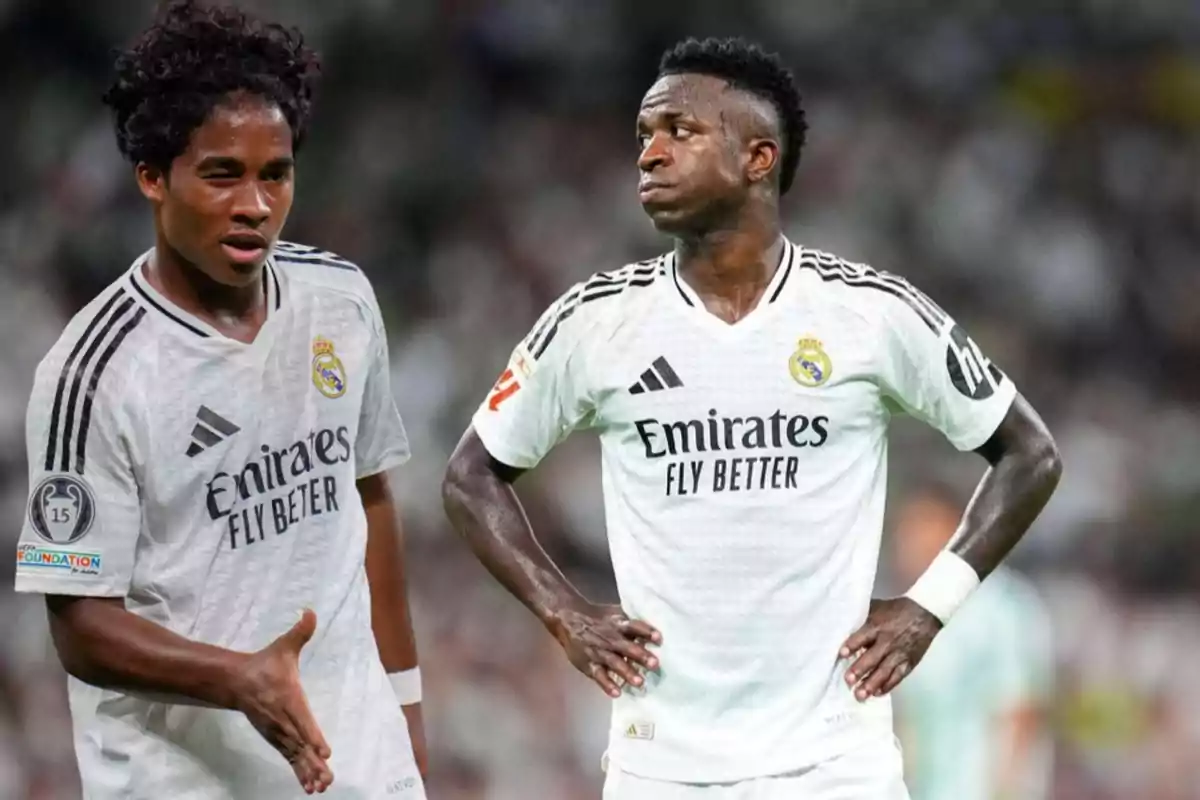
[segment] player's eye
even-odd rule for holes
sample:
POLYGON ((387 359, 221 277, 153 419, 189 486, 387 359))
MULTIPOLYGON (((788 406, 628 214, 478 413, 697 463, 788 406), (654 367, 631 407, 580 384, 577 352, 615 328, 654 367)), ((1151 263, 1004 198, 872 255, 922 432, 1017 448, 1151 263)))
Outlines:
POLYGON ((643 133, 638 133, 637 138, 638 148, 644 150, 648 144, 650 140, 650 135, 643 133))
POLYGON ((691 130, 677 123, 673 123, 671 127, 671 133, 673 138, 680 139, 687 138, 692 134, 691 130))

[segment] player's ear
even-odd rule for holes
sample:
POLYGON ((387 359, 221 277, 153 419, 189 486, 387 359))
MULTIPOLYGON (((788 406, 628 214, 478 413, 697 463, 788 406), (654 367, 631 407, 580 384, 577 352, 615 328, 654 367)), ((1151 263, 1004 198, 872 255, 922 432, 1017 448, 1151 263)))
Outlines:
POLYGON ((767 180, 778 164, 780 148, 777 141, 767 138, 758 138, 750 140, 747 152, 746 177, 749 183, 756 183, 767 180))
POLYGON ((136 165, 135 172, 136 178, 139 189, 144 196, 153 202, 163 202, 166 190, 167 175, 162 169, 144 162, 140 162, 136 165))

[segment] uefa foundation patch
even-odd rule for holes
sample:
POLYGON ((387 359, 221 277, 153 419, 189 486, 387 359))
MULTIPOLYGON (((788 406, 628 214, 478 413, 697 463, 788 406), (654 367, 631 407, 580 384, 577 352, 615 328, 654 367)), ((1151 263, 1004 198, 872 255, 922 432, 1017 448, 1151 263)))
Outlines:
POLYGON ((100 553, 31 544, 22 544, 17 547, 17 571, 35 572, 40 574, 70 576, 96 576, 101 574, 102 560, 100 553))

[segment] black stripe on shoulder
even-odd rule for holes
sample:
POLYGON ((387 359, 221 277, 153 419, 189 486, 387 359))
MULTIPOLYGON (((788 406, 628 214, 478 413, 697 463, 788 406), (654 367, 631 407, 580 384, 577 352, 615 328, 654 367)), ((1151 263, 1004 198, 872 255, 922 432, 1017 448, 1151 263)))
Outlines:
POLYGON ((323 251, 316 247, 293 242, 283 241, 278 241, 273 245, 272 254, 276 256, 297 257, 331 257, 337 260, 344 260, 327 251, 323 251))
POLYGON ((76 447, 75 470, 80 475, 84 474, 86 458, 87 435, 90 425, 94 397, 102 374, 116 352, 128 335, 141 321, 147 312, 145 308, 138 308, 136 312, 124 322, 99 359, 91 375, 85 395, 76 447))
POLYGON ((938 327, 946 321, 947 315, 939 306, 904 278, 890 273, 875 270, 867 265, 849 263, 825 253, 817 253, 818 260, 824 263, 859 276, 878 280, 906 294, 909 302, 919 314, 924 313, 938 327))
POLYGON ((658 267, 654 264, 637 264, 617 270, 597 273, 586 282, 585 286, 608 283, 619 283, 647 276, 654 276, 658 267))
POLYGON ((275 260, 292 264, 305 264, 322 266, 350 271, 361 271, 354 263, 334 253, 322 250, 313 246, 284 241, 279 241, 274 244, 272 256, 275 260))
POLYGON ((945 312, 926 295, 905 279, 897 275, 882 271, 878 271, 864 265, 857 265, 862 274, 868 277, 877 279, 905 293, 910 299, 914 303, 938 325, 944 322, 946 318, 945 312))
MULTIPOLYGON (((115 324, 123 319, 136 304, 132 297, 126 297, 93 338, 74 370, 64 416, 59 470, 65 472, 71 468, 71 441, 74 430, 75 414, 83 383, 83 378, 92 359, 115 324)), ((86 397, 84 403, 89 404, 92 398, 86 397)))
POLYGON ((117 301, 125 297, 126 293, 123 288, 118 288, 90 321, 72 349, 61 369, 57 383, 51 415, 45 458, 45 470, 50 471, 54 469, 54 462, 58 441, 58 428, 62 413, 62 407, 64 395, 72 369, 78 356, 96 327, 106 316, 117 301))
POLYGON ((292 263, 309 263, 336 268, 358 271, 358 267, 352 262, 333 252, 322 250, 318 247, 285 241, 277 241, 273 248, 273 257, 285 259, 292 263))
POLYGON ((603 285, 587 287, 579 299, 579 303, 585 303, 597 298, 623 293, 628 288, 649 286, 655 281, 655 276, 641 276, 629 280, 621 284, 613 285, 603 285))
POLYGON ((612 272, 598 273, 586 282, 577 285, 561 299, 555 313, 547 313, 540 324, 526 340, 525 345, 535 360, 541 357, 555 337, 562 322, 574 314, 579 306, 594 301, 623 294, 628 288, 649 286, 654 283, 659 267, 656 262, 635 264, 612 272))
POLYGON ((531 353, 535 351, 535 344, 550 330, 573 312, 573 308, 580 300, 581 295, 594 289, 618 286, 621 282, 620 276, 629 269, 635 277, 636 285, 643 285, 640 281, 648 277, 652 282, 654 273, 654 267, 645 265, 639 262, 632 271, 629 267, 618 270, 596 273, 588 281, 577 284, 557 301, 543 316, 540 322, 523 343, 531 353))
POLYGON ((550 344, 554 339, 560 326, 563 322, 574 314, 578 306, 576 305, 568 308, 561 312, 547 332, 544 338, 536 348, 530 351, 535 361, 541 358, 550 344))
POLYGON ((355 272, 360 272, 359 268, 351 262, 324 254, 310 257, 278 253, 274 257, 277 263, 299 265, 315 265, 355 272))
POLYGON ((905 280, 893 275, 878 272, 863 265, 853 265, 824 253, 806 251, 801 258, 801 268, 811 268, 824 282, 836 281, 848 286, 873 289, 893 295, 908 305, 932 332, 939 333, 946 318, 945 313, 923 294, 905 280))
POLYGON ((880 278, 903 287, 928 309, 934 318, 940 323, 944 323, 949 316, 940 306, 927 295, 906 279, 900 276, 884 271, 879 271, 878 274, 880 278))
POLYGON ((130 282, 133 287, 144 300, 147 303, 165 316, 189 331, 203 338, 209 338, 209 334, 203 330, 191 324, 177 316, 168 310, 159 303, 144 290, 132 276, 130 276, 130 282))
POLYGON ((535 343, 538 342, 549 328, 556 323, 558 316, 557 308, 564 304, 560 301, 550 307, 543 315, 530 333, 523 342, 524 347, 531 352, 535 343))

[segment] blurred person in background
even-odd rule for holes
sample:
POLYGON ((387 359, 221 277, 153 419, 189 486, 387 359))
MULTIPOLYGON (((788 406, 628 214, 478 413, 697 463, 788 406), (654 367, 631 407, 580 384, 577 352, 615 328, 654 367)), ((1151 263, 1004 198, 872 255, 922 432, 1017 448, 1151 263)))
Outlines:
POLYGON ((303 791, 347 798, 424 799, 420 679, 407 603, 397 513, 385 471, 408 460, 408 441, 392 395, 386 333, 372 288, 360 270, 335 254, 278 240, 293 202, 296 157, 308 128, 320 63, 299 32, 249 16, 234 8, 176 0, 117 59, 105 102, 113 111, 118 142, 153 213, 154 245, 72 319, 37 369, 27 415, 28 511, 17 548, 16 589, 46 595, 52 638, 67 673, 83 795, 90 800, 286 798, 303 791))
MULTIPOLYGON (((1053 688, 1054 655, 1049 615, 1031 582, 1003 564, 986 579, 934 641, 922 661, 896 693, 897 727, 905 752, 906 774, 913 800, 1042 800, 1050 796, 1052 736, 1049 717, 1053 688)), ((958 529, 964 504, 950 487, 931 483, 905 498, 897 514, 890 542, 899 583, 906 586, 921 575, 958 529)))
POLYGON ((858 800, 907 799, 887 695, 917 666, 935 635, 1027 530, 1055 489, 1062 468, 1055 442, 1035 410, 949 315, 905 280, 789 241, 781 226, 780 199, 792 186, 808 129, 797 85, 780 58, 742 39, 685 39, 666 51, 637 115, 639 199, 657 229, 674 240, 672 252, 579 282, 545 312, 478 407, 447 468, 443 494, 451 520, 492 574, 548 628, 573 665, 614 699, 604 797, 608 800, 854 798, 858 800), (902 597, 872 601, 886 493, 887 433, 893 415, 910 414, 940 432, 959 452, 975 452, 990 464, 953 543, 947 543, 902 597), (607 527, 621 604, 612 607, 586 600, 542 548, 511 485, 575 430, 597 429, 602 446, 607 527))

